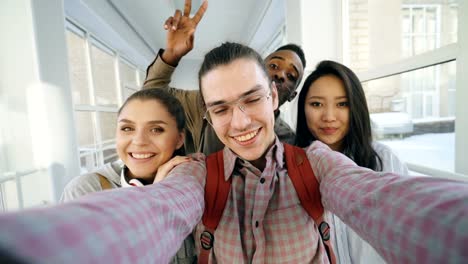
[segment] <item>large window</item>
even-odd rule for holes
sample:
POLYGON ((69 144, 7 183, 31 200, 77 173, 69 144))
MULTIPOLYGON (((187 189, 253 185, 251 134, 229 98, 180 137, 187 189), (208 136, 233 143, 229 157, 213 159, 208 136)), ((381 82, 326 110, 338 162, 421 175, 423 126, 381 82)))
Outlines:
MULTIPOLYGON (((48 15, 63 17, 63 4, 50 7, 47 12, 35 12, 34 7, 25 17, 21 8, 15 8, 22 16, 11 15, 13 24, 21 26, 11 28, 7 35, 9 41, 2 58, 3 64, 2 73, 6 73, 0 86, 0 135, 0 211, 7 211, 56 202, 60 195, 60 191, 66 181, 80 173, 77 167, 78 159, 75 151, 79 152, 81 172, 86 172, 117 158, 114 137, 116 121, 116 113, 124 98, 139 89, 144 77, 144 72, 135 65, 132 60, 92 34, 68 19, 66 23, 55 24, 52 27, 41 19, 48 15), (122 90, 129 86, 124 97, 122 90), (35 19, 31 19, 31 15, 40 15, 35 19), (75 143, 79 145, 77 150, 75 143)), ((103 35, 111 28, 104 22, 105 27, 96 31, 103 35)), ((97 24, 94 30, 102 26, 97 24)), ((115 46, 122 46, 117 41, 115 46)))
POLYGON ((69 21, 66 32, 68 48, 68 56, 70 67, 70 75, 75 113, 75 121, 78 137, 81 171, 88 172, 103 164, 118 159, 115 149, 115 133, 118 108, 127 97, 139 89, 143 73, 127 60, 121 57, 117 52, 88 33, 83 29, 69 21))
POLYGON ((344 24, 344 36, 348 36, 348 46, 344 47, 344 63, 357 72, 363 83, 370 110, 373 129, 376 137, 399 154, 400 158, 410 164, 414 164, 455 173, 456 77, 458 5, 456 0, 408 0, 388 1, 366 0, 343 0, 348 19, 344 24))
POLYGON ((400 158, 410 163, 418 164, 430 167, 436 165, 438 169, 454 172, 454 155, 455 143, 454 139, 455 119, 455 92, 455 75, 456 61, 445 63, 370 81, 364 83, 366 94, 375 94, 367 99, 372 110, 371 118, 375 136, 384 143, 392 147, 400 158), (441 74, 446 79, 440 79, 441 74))

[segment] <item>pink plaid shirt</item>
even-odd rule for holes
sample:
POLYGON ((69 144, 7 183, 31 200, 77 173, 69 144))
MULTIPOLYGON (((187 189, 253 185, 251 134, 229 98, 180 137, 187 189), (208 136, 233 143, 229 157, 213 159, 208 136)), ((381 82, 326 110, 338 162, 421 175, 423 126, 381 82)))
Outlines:
MULTIPOLYGON (((327 263, 328 259, 324 246, 319 240, 319 233, 312 218, 306 212, 301 205, 293 185, 287 174, 287 170, 284 161, 284 147, 277 139, 274 146, 266 153, 266 166, 263 172, 259 170, 251 164, 241 159, 228 148, 224 148, 224 172, 226 180, 232 177, 231 191, 228 197, 223 216, 215 233, 215 240, 210 259, 211 263, 327 263)), ((197 226, 195 237, 199 238, 204 229, 202 222, 197 226)), ((196 175, 204 187, 205 179, 204 175, 196 175)), ((200 240, 196 239, 197 251, 200 252, 200 240)))
MULTIPOLYGON (((0 215, 0 253, 5 251, 35 263, 168 263, 177 251, 183 240, 199 222, 204 209, 203 202, 205 166, 203 155, 197 155, 194 162, 181 164, 171 172, 171 176, 156 185, 121 189, 92 194, 81 199, 54 207, 0 215)), ((343 155, 332 151, 322 143, 316 142, 306 149, 309 160, 319 180, 323 204, 371 244, 390 263, 464 263, 468 258, 468 184, 464 183, 427 177, 403 177, 390 173, 379 173, 359 167, 343 155)), ((217 261, 223 263, 235 263, 242 262, 291 263, 328 262, 312 220, 308 218, 300 205, 282 162, 283 146, 277 141, 267 154, 267 165, 262 173, 246 162, 235 158, 234 154, 225 149, 225 169, 233 179, 232 190, 220 224, 216 233, 214 256, 217 261)))

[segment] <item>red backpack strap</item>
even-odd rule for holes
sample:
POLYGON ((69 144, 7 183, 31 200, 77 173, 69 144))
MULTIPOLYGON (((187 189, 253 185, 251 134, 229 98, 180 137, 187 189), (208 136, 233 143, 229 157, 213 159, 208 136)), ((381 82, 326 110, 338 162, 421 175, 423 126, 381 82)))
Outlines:
POLYGON ((294 186, 301 204, 308 214, 314 221, 318 229, 327 252, 328 257, 331 263, 336 263, 336 258, 331 245, 330 236, 330 228, 324 217, 324 209, 321 200, 319 185, 306 154, 302 148, 297 147, 284 143, 286 163, 288 174, 294 186))
POLYGON ((204 198, 205 198, 205 209, 202 218, 202 222, 205 228, 205 229, 200 236, 201 245, 200 254, 198 257, 198 263, 208 263, 211 250, 214 244, 214 234, 223 214, 230 190, 231 182, 231 178, 227 181, 225 180, 224 169, 223 150, 210 154, 206 159, 207 176, 206 178, 204 198))

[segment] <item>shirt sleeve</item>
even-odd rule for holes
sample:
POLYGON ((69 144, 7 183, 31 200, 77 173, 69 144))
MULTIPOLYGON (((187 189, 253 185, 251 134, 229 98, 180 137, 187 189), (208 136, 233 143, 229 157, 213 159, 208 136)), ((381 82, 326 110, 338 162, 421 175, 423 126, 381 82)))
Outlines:
POLYGON ((164 62, 161 57, 163 50, 161 49, 153 62, 148 66, 146 78, 143 87, 145 89, 155 88, 164 89, 179 100, 184 108, 186 120, 186 127, 191 136, 192 142, 185 142, 185 147, 187 152, 192 153, 200 150, 202 130, 203 130, 203 121, 204 109, 201 95, 198 89, 192 90, 187 90, 175 88, 169 86, 173 72, 175 71, 175 67, 164 62))
POLYGON ((123 188, 95 193, 67 203, 45 208, 28 210, 0 215, 0 247, 32 263, 152 263, 157 262, 168 263, 180 247, 184 239, 189 235, 201 218, 204 207, 203 187, 200 181, 206 173, 204 164, 195 161, 182 164, 174 169, 166 179, 157 184, 143 187, 123 188))
POLYGON ((324 207, 334 213, 374 247, 389 263, 461 263, 468 259, 468 189, 468 183, 429 177, 408 177, 390 173, 377 172, 364 168, 359 167, 352 161, 342 154, 331 150, 321 142, 316 141, 306 149, 312 167, 320 183, 320 190, 324 207))
POLYGON ((160 49, 156 57, 152 63, 147 67, 146 76, 144 83, 143 88, 159 88, 168 87, 171 80, 172 75, 177 68, 166 63, 162 60, 161 56, 164 50, 160 49))

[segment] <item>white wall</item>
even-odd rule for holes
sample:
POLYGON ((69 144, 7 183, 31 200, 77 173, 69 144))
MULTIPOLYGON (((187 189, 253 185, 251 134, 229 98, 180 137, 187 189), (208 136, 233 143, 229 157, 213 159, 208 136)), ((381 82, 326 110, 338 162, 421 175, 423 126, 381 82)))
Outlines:
POLYGON ((302 45, 306 54, 307 64, 307 71, 310 72, 314 70, 318 62, 327 59, 342 62, 342 25, 341 4, 341 0, 329 0, 325 1, 319 0, 301 0, 302 4, 301 12, 302 32, 302 45))
MULTIPOLYGON (((285 0, 286 8, 286 26, 287 42, 299 44, 304 49, 307 64, 305 69, 303 82, 310 72, 314 70, 317 63, 325 59, 335 60, 341 62, 342 60, 342 33, 341 0, 329 0, 325 1, 319 0, 285 0)), ((281 113, 284 120, 295 130, 297 117, 297 96, 292 102, 284 104, 281 108, 281 113)), ((302 82, 297 89, 298 94, 302 86, 302 82)))
POLYGON ((16 172, 20 171, 45 168, 49 172, 31 180, 38 183, 27 185, 34 189, 24 189, 23 193, 27 196, 36 191, 49 190, 50 197, 40 199, 52 201, 56 200, 60 194, 64 183, 79 173, 75 127, 73 122, 72 103, 69 80, 64 25, 63 4, 62 0, 49 0, 45 6, 41 1, 28 0, 9 0, 2 3, 2 20, 0 24, 1 32, 7 41, 0 42, 0 51, 2 59, 0 61, 2 77, 2 102, 8 115, 1 120, 9 120, 8 127, 2 128, 2 137, 6 138, 6 146, 1 146, 7 156, 7 165, 8 171, 16 172))

